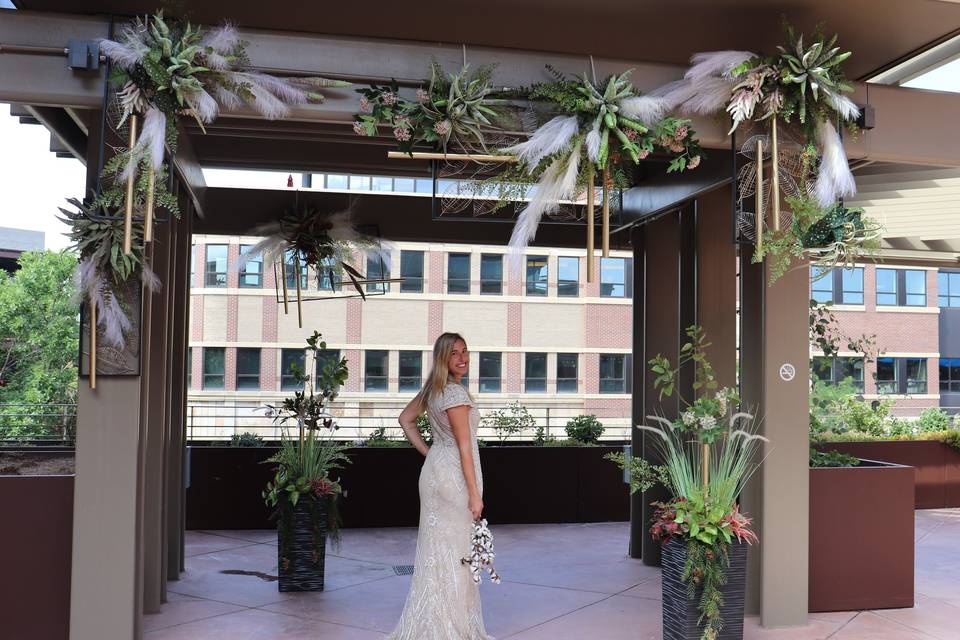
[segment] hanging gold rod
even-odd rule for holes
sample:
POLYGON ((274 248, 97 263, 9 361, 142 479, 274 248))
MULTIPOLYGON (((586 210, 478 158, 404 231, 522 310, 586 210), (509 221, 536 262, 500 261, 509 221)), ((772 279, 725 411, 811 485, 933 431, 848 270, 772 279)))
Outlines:
POLYGON ((517 156, 507 155, 477 154, 446 153, 438 152, 413 152, 409 154, 404 152, 396 151, 389 151, 386 156, 390 159, 423 160, 465 160, 477 162, 491 162, 514 163, 518 161, 517 156))

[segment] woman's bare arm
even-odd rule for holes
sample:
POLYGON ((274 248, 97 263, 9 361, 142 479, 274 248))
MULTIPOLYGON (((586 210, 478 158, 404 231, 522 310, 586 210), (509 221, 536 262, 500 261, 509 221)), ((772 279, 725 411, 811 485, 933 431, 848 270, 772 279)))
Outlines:
POLYGON ((466 405, 460 405, 446 410, 460 454, 461 467, 468 490, 468 506, 475 520, 479 519, 483 509, 483 503, 477 482, 473 454, 472 432, 469 421, 469 413, 470 407, 466 405))
POLYGON ((420 434, 416 424, 417 419, 421 413, 415 397, 404 409, 399 416, 398 421, 403 429, 405 435, 410 442, 422 455, 426 456, 429 448, 420 434))

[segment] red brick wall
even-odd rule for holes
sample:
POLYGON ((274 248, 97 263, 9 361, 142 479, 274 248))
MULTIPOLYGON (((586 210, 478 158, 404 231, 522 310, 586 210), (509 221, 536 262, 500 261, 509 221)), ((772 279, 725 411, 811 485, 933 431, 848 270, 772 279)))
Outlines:
POLYGON ((348 392, 357 392, 361 390, 361 350, 349 349, 344 351, 342 355, 347 359, 347 364, 349 371, 349 377, 343 389, 348 392))
POLYGON ((268 391, 275 391, 279 389, 278 378, 278 371, 279 367, 278 356, 278 349, 274 348, 263 348, 261 351, 261 390, 268 391))
POLYGON ((227 347, 225 350, 225 366, 224 391, 232 391, 236 390, 236 368, 237 350, 233 347, 227 347))
POLYGON ((200 295, 191 295, 191 308, 193 312, 192 316, 191 333, 191 342, 199 342, 203 340, 203 325, 204 303, 204 297, 200 295))
POLYGON ((264 342, 276 342, 278 337, 278 319, 279 305, 275 302, 275 298, 270 297, 268 298, 263 298, 262 315, 262 329, 261 327, 262 338, 264 342))
POLYGON ((509 352, 505 354, 506 364, 505 368, 506 372, 506 379, 504 387, 504 391, 508 393, 518 393, 522 392, 522 388, 523 376, 521 366, 521 353, 517 352, 509 352))
POLYGON ((622 348, 629 351, 632 340, 632 306, 597 304, 586 304, 586 348, 622 348))
POLYGON ((439 251, 431 251, 424 253, 427 261, 426 269, 427 285, 426 292, 435 294, 443 293, 445 284, 443 275, 444 265, 443 263, 445 254, 439 251))
POLYGON ((227 342, 236 342, 237 338, 238 324, 238 296, 234 295, 229 295, 227 300, 226 337, 227 342))
POLYGON ((362 306, 364 303, 361 299, 354 298, 346 300, 346 341, 349 343, 360 343, 362 339, 362 306))
POLYGON ((522 336, 523 332, 522 317, 522 303, 508 303, 507 308, 507 346, 517 347, 522 345, 522 336))

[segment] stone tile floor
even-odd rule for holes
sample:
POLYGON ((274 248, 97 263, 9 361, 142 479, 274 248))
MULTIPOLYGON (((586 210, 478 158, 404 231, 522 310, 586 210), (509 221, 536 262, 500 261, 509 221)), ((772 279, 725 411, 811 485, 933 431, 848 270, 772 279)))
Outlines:
MULTIPOLYGON (((187 572, 169 585, 168 600, 160 613, 145 616, 146 640, 361 640, 383 638, 398 619, 411 577, 395 573, 393 566, 413 564, 416 529, 345 530, 340 550, 328 553, 325 593, 280 594, 274 582, 255 575, 221 573, 228 569, 276 575, 276 539, 273 531, 192 531, 187 534, 187 572)), ((532 640, 536 639, 651 640, 660 639, 660 572, 626 556, 627 530, 626 522, 579 525, 508 525, 493 528, 498 555, 497 566, 505 580, 499 587, 486 582, 481 586, 487 630, 499 639, 532 640)), ((769 640, 885 640, 960 639, 960 509, 916 511, 916 606, 911 609, 812 614, 805 628, 763 629, 756 618, 748 618, 746 638, 769 640)))

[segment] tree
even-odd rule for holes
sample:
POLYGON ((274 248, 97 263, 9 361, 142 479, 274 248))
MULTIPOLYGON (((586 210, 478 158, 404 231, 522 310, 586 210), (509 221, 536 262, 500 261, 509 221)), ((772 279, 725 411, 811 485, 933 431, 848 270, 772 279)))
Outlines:
MULTIPOLYGON (((75 404, 77 389, 77 361, 79 330, 79 308, 74 295, 75 287, 73 277, 77 257, 71 252, 33 251, 23 253, 19 259, 20 269, 13 274, 0 273, 0 405, 75 404)), ((14 437, 47 434, 52 430, 68 436, 72 425, 61 416, 52 415, 36 418, 4 418, 1 436, 14 437)), ((29 408, 3 407, 0 412, 7 415, 31 412, 29 408)), ((59 413, 51 410, 33 413, 59 413)))

